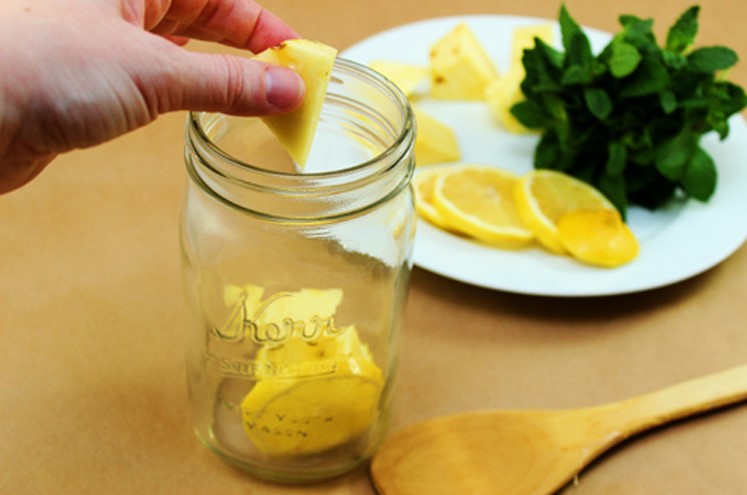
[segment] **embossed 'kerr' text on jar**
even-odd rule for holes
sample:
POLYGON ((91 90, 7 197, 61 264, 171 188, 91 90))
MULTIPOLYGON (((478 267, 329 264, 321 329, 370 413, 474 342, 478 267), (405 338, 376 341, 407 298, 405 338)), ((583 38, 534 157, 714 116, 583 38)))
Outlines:
POLYGON ((380 75, 351 61, 336 60, 310 159, 303 173, 299 172, 260 120, 197 112, 188 116, 185 155, 189 178, 181 222, 181 244, 189 323, 187 346, 188 383, 195 433, 205 445, 231 463, 262 477, 288 481, 317 480, 350 471, 373 454, 385 433, 391 415, 393 388, 397 371, 401 325, 411 267, 415 220, 409 181, 414 169, 413 144, 415 133, 411 108, 400 91, 380 75))

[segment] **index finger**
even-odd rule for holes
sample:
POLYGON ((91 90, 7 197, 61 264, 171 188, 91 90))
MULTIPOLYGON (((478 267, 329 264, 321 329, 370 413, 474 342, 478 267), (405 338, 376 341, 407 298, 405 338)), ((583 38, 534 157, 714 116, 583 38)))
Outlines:
POLYGON ((146 10, 144 22, 145 28, 157 34, 187 37, 209 41, 215 41, 247 49, 256 53, 289 39, 300 37, 293 29, 278 17, 252 0, 172 0, 165 11, 158 11, 158 7, 153 7, 150 11, 146 10))

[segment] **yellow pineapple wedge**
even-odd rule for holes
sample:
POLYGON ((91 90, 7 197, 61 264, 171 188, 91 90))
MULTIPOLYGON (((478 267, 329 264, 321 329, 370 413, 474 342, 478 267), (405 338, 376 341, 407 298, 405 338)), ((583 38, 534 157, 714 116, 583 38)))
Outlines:
POLYGON ((432 46, 430 54, 431 86, 431 94, 435 99, 458 100, 484 100, 486 87, 497 75, 497 70, 478 39, 467 23, 460 23, 432 46))
POLYGON ((461 157, 460 147, 456 136, 454 132, 449 126, 418 108, 414 107, 413 109, 416 119, 418 131, 414 147, 417 167, 418 166, 459 161, 461 157))
POLYGON ((486 88, 485 94, 487 102, 493 116, 504 128, 510 132, 518 134, 532 133, 533 131, 522 125, 510 112, 511 107, 525 98, 520 86, 525 77, 525 73, 522 60, 524 50, 531 49, 535 46, 535 38, 539 38, 548 45, 554 45, 554 29, 552 24, 540 24, 536 25, 519 26, 513 30, 511 64, 508 70, 492 81, 486 88))
POLYGON ((262 120, 277 138, 280 143, 299 167, 304 168, 315 136, 333 65, 337 54, 337 50, 320 42, 304 39, 291 39, 257 54, 253 59, 290 68, 296 71, 303 79, 306 87, 305 98, 300 107, 290 113, 262 117, 262 120))
POLYGON ((511 64, 517 66, 522 66, 523 50, 535 48, 535 38, 540 38, 544 43, 553 46, 555 37, 553 24, 549 23, 534 24, 523 26, 519 26, 514 29, 512 37, 512 41, 511 64))
POLYGON ((427 80, 429 72, 427 67, 399 62, 394 61, 377 59, 372 61, 368 64, 370 68, 380 73, 392 81, 409 98, 416 92, 423 82, 427 80))
POLYGON ((531 133, 532 131, 520 123, 513 115, 510 110, 514 104, 524 100, 525 98, 520 86, 525 76, 525 73, 522 66, 515 65, 487 86, 485 94, 488 106, 495 120, 503 126, 508 131, 512 133, 519 134, 531 133))

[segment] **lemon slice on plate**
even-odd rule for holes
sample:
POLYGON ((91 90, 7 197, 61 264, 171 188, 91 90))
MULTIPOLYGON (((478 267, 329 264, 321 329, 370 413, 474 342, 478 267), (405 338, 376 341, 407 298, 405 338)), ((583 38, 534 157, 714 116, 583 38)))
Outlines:
POLYGON ((549 170, 533 170, 521 178, 515 191, 516 205, 521 218, 542 244, 552 252, 563 254, 567 252, 560 240, 557 227, 558 220, 565 214, 578 210, 616 210, 613 204, 600 192, 592 186, 580 180, 561 172, 549 170))
POLYGON ((448 229, 448 225, 444 217, 435 206, 433 197, 436 183, 439 176, 445 169, 438 167, 424 168, 420 168, 412 180, 413 189, 415 197, 415 204, 416 210, 420 216, 437 227, 443 229, 448 229))
POLYGON ((518 176, 512 173, 498 168, 482 165, 468 164, 446 170, 438 176, 434 188, 433 201, 438 211, 446 220, 450 227, 486 243, 509 248, 523 247, 533 239, 532 232, 524 226, 516 207, 514 199, 514 192, 519 180, 518 176))
POLYGON ((611 210, 577 210, 565 214, 560 217, 557 224, 558 236, 562 245, 574 257, 581 261, 594 265, 606 267, 615 267, 626 263, 634 259, 639 251, 639 244, 634 234, 622 220, 618 212, 611 210))

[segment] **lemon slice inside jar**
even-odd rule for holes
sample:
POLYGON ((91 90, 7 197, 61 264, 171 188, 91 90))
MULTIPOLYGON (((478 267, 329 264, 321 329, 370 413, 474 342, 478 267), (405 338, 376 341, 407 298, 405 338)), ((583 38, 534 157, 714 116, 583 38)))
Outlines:
POLYGON ((361 341, 354 326, 345 328, 338 336, 309 341, 294 337, 281 346, 261 349, 257 355, 257 362, 275 370, 275 374, 259 380, 242 402, 241 409, 244 431, 255 446, 263 453, 276 456, 312 454, 341 446, 364 434, 374 422, 383 385, 382 371, 375 364, 369 350, 361 341))
POLYGON ((334 372, 327 376, 302 379, 270 379, 260 381, 244 399, 241 406, 243 424, 246 434, 258 449, 267 455, 299 455, 320 452, 345 444, 364 433, 374 421, 383 383, 380 370, 372 363, 360 359, 349 358, 335 361, 334 372))

